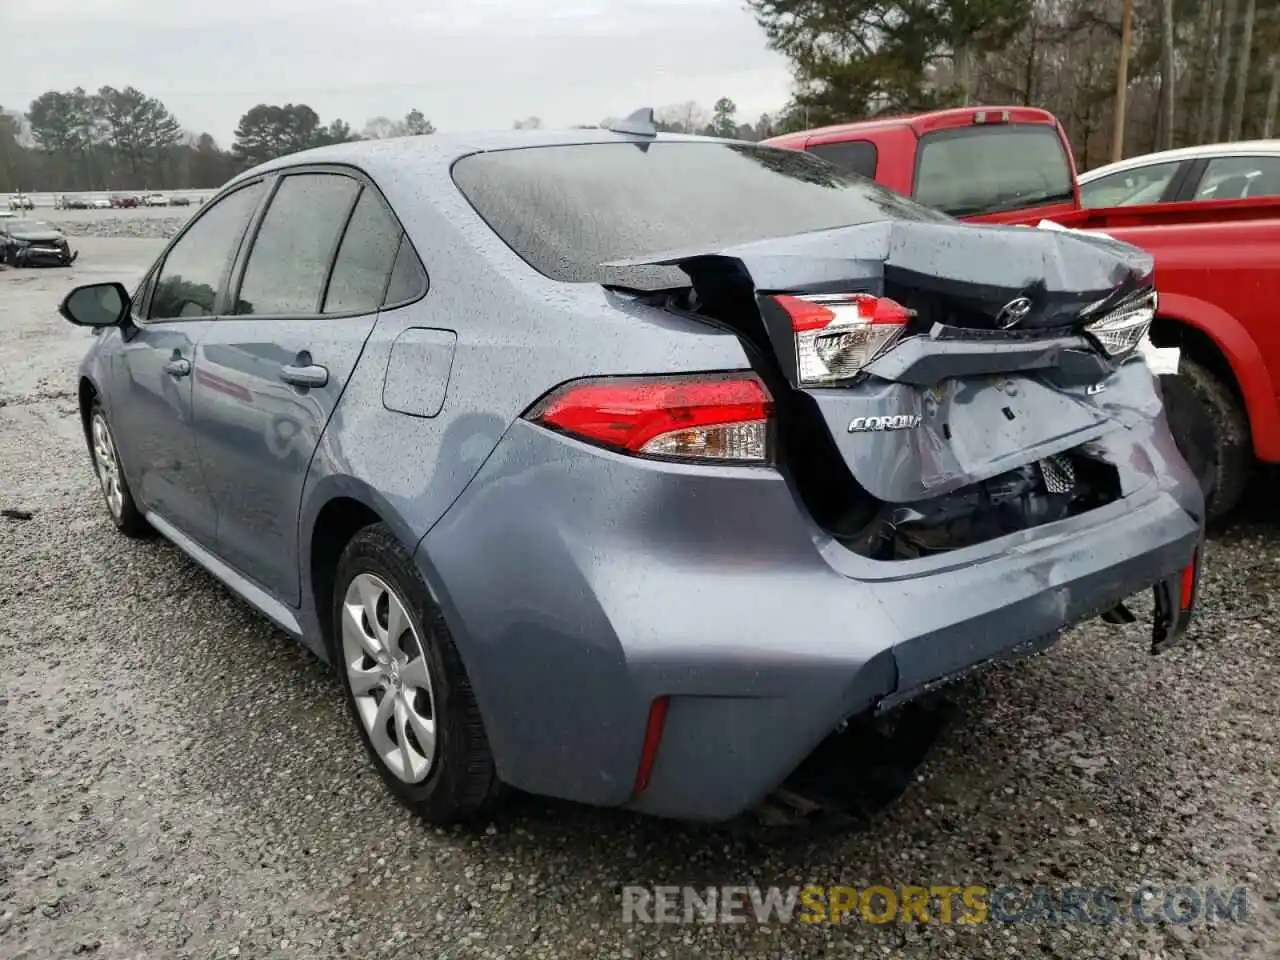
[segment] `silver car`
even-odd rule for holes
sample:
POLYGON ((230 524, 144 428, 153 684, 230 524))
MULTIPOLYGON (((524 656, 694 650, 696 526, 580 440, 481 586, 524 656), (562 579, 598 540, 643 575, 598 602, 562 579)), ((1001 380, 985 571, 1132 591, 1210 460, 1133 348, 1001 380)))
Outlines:
POLYGON ((85 434, 111 520, 130 537, 157 531, 339 671, 355 728, 392 793, 432 822, 480 815, 505 787, 696 821, 730 819, 771 792, 841 725, 886 713, 975 666, 1049 644, 1065 626, 1091 616, 1126 621, 1125 598, 1154 589, 1153 651, 1182 638, 1195 605, 1204 499, 1165 426, 1157 382, 1138 351, 1156 307, 1150 258, 1126 244, 1045 230, 962 225, 804 153, 724 140, 658 135, 642 115, 615 130, 420 137, 330 146, 273 161, 237 177, 193 216, 134 291, 112 283, 76 288, 61 306, 67 320, 98 329, 77 386, 85 434))

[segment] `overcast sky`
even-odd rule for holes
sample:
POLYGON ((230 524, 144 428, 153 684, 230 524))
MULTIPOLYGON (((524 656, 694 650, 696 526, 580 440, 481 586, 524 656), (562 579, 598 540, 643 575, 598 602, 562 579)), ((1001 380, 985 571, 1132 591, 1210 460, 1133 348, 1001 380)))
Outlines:
POLYGON ((133 85, 164 101, 187 130, 210 132, 226 147, 240 115, 256 103, 306 102, 327 122, 339 116, 357 129, 377 114, 397 118, 416 106, 442 131, 509 127, 517 119, 537 115, 550 127, 593 122, 640 108, 696 100, 708 107, 722 95, 739 104, 741 120, 751 120, 784 104, 790 88, 786 63, 765 48, 765 39, 741 0, 217 0, 92 0, 75 4, 0 0, 0 26, 4 63, 0 76, 0 105, 23 110, 43 90, 133 85))

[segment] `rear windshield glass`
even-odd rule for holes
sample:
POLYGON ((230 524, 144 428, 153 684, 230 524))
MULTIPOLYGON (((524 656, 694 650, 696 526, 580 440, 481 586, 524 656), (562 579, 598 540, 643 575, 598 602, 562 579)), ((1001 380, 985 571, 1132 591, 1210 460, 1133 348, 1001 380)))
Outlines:
POLYGON ((938 131, 921 137, 914 195, 916 201, 955 216, 975 215, 1070 200, 1073 196, 1071 172, 1065 149, 1054 127, 1025 124, 978 127, 938 131))
POLYGON ((526 148, 469 155, 452 167, 455 183, 485 221, 519 256, 544 275, 562 282, 601 282, 648 289, 686 285, 687 277, 676 268, 603 268, 601 264, 676 251, 707 250, 780 236, 891 219, 940 219, 940 215, 815 157, 798 151, 736 143, 659 141, 638 144, 627 142, 526 148))

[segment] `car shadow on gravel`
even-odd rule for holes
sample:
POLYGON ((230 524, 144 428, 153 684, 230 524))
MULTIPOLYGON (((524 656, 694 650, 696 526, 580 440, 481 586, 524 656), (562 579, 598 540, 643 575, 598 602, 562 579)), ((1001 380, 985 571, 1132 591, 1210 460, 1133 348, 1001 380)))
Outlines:
MULTIPOLYGON (((487 823, 465 828, 435 829, 414 818, 388 795, 359 746, 334 673, 161 540, 138 545, 95 536, 86 542, 87 560, 120 572, 125 589, 99 611, 104 620, 130 623, 131 667, 140 686, 168 689, 172 676, 201 678, 199 695, 166 696, 162 708, 189 737, 191 791, 180 802, 213 806, 249 863, 288 871, 298 890, 375 928, 382 922, 442 932, 452 924, 486 931, 491 943, 528 947, 525 937, 486 918, 558 909, 585 913, 599 929, 617 929, 623 885, 869 883, 1128 882, 1190 862, 1227 869, 1226 855, 1207 855, 1194 841, 1233 816, 1248 833, 1261 828, 1256 809, 1213 806, 1238 769, 1256 777, 1245 752, 1225 754, 1213 731, 1234 721, 1241 706, 1197 693, 1194 676, 1232 654, 1211 625, 1240 602, 1236 585, 1209 567, 1203 597, 1210 616, 1184 649, 1153 659, 1143 623, 1113 628, 1092 622, 1072 632, 1047 654, 992 669, 947 691, 948 722, 923 763, 890 801, 843 820, 776 829, 690 825, 517 794, 487 823), (412 908, 371 883, 407 882, 416 884, 412 908), (171 641, 175 622, 186 626, 185 642, 171 641), (126 576, 130 567, 147 572, 145 579, 126 576)), ((1224 536, 1259 536, 1258 520, 1248 520, 1224 536)))
POLYGON ((1248 537, 1269 533, 1273 535, 1280 531, 1280 497, 1275 496, 1275 491, 1280 488, 1280 465, 1259 464, 1246 492, 1237 508, 1223 521, 1210 525, 1209 537, 1227 544, 1238 542, 1241 537, 1248 537))

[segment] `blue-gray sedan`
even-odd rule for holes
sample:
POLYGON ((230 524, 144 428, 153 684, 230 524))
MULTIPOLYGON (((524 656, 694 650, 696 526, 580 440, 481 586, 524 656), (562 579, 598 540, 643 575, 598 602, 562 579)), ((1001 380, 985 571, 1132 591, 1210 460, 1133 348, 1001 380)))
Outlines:
POLYGON ((111 519, 126 536, 159 531, 255 608, 338 668, 356 728, 381 776, 401 801, 436 823, 477 816, 503 787, 689 819, 729 819, 768 794, 845 721, 881 714, 970 669, 1044 643, 1081 618, 1129 619, 1124 599, 1154 588, 1153 651, 1181 638, 1194 608, 1204 500, 1166 427, 1158 384, 1139 351, 1157 307, 1150 257, 1115 241, 1040 229, 965 226, 806 154, 739 142, 655 134, 641 118, 611 130, 416 137, 331 146, 282 158, 239 175, 199 210, 133 291, 114 283, 77 287, 61 305, 67 320, 99 330, 78 377, 85 434, 111 519))

